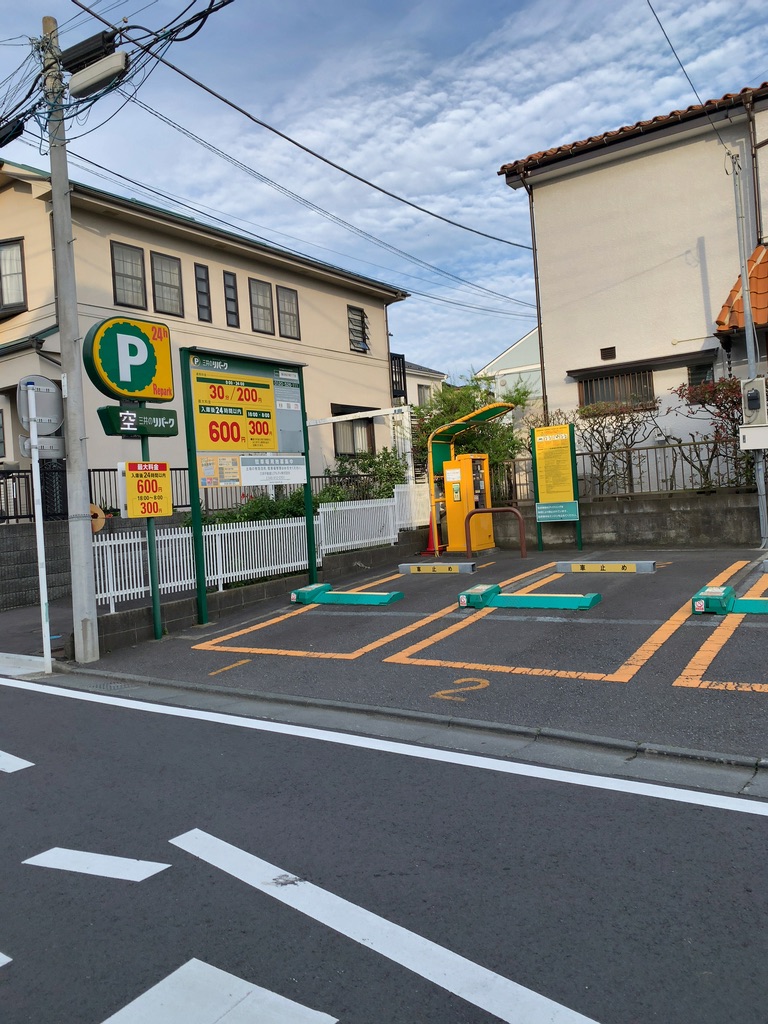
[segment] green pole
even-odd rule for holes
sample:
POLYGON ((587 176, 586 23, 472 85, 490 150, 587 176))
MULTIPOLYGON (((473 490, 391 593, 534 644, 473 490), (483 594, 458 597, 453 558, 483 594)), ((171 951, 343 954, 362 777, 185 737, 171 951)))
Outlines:
MULTIPOLYGON (((539 501, 538 470, 536 454, 536 448, 535 431, 533 427, 530 430, 530 436, 532 459, 532 468, 534 488, 534 494, 535 508, 539 501)), ((537 537, 537 544, 539 552, 543 550, 543 543, 542 528, 535 513, 537 537)))
POLYGON ((576 459, 575 442, 575 430, 573 424, 569 424, 569 438, 571 458, 572 474, 572 483, 574 496, 579 512, 579 517, 576 522, 576 536, 578 549, 582 551, 582 528, 580 515, 578 485, 578 471, 576 459))
POLYGON ((310 584, 316 584, 318 579, 316 545, 314 525, 314 509, 311 482, 310 467, 310 452, 305 402, 303 376, 302 367, 298 368, 301 410, 305 460, 306 480, 304 487, 304 496, 307 542, 308 568, 308 578, 310 584))
POLYGON ((180 352, 181 361, 183 402, 188 472, 188 485, 190 497, 197 598, 198 623, 202 625, 208 623, 205 559, 202 528, 202 517, 200 505, 200 491, 197 472, 197 453, 194 424, 194 407, 192 394, 190 368, 190 349, 182 348, 180 352))
MULTIPOLYGON (((154 517, 150 516, 146 521, 148 552, 148 560, 153 617, 154 639, 159 640, 162 636, 162 625, 160 603, 156 540, 155 523, 154 517)), ((149 443, 149 436, 141 435, 141 453, 143 462, 150 462, 149 443)), ((140 404, 145 408, 145 403, 140 404)))

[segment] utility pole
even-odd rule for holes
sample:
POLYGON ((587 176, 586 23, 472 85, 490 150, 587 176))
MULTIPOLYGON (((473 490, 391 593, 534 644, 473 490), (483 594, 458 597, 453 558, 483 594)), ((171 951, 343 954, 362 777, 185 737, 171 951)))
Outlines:
POLYGON ((95 589, 84 401, 82 379, 82 341, 79 323, 63 103, 64 88, 59 57, 57 21, 52 17, 43 17, 45 92, 48 108, 47 124, 50 154, 50 172, 57 316, 61 345, 62 387, 64 398, 64 420, 67 455, 67 487, 75 660, 80 663, 94 662, 99 658, 98 628, 95 589))
MULTIPOLYGON (((730 152, 731 157, 737 220, 737 227, 744 319, 746 349, 748 365, 748 379, 756 378, 759 353, 756 331, 752 311, 748 264, 747 234, 740 157, 739 152, 730 152)), ((765 459, 763 450, 754 450, 755 477, 758 499, 758 508, 761 538, 761 548, 768 548, 768 509, 766 499, 765 459)))

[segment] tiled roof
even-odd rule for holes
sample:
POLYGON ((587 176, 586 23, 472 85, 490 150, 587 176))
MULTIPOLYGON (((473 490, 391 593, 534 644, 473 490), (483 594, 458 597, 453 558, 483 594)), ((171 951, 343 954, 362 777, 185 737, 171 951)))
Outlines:
POLYGON ((502 166, 498 173, 510 176, 521 175, 530 170, 558 162, 592 150, 603 149, 613 144, 662 129, 675 124, 742 105, 748 97, 759 99, 768 96, 768 81, 755 88, 747 87, 736 93, 729 93, 718 99, 711 99, 702 104, 698 104, 626 126, 578 141, 562 145, 532 154, 524 158, 502 166))
MULTIPOLYGON (((755 249, 747 262, 751 305, 753 320, 756 326, 768 326, 768 247, 760 244, 755 249)), ((744 312, 741 275, 740 274, 716 320, 718 334, 726 333, 745 329, 744 312)))

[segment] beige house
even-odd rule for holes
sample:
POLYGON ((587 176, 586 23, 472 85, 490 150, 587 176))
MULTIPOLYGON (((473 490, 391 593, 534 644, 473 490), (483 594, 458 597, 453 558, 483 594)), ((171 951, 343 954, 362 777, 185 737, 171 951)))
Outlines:
POLYGON ((741 289, 732 290, 740 272, 739 241, 735 187, 743 199, 745 252, 752 253, 750 280, 760 348, 759 373, 765 373, 765 338, 768 321, 765 212, 768 199, 768 82, 760 86, 515 160, 500 169, 509 186, 528 197, 533 228, 542 354, 542 393, 550 410, 617 400, 641 406, 657 398, 668 408, 672 387, 727 375, 747 376, 741 289))
MULTIPOLYGON (((404 291, 163 210, 72 182, 71 199, 79 320, 82 338, 94 324, 119 315, 161 322, 170 329, 175 396, 172 406, 179 414, 180 436, 152 438, 152 457, 180 468, 187 465, 178 349, 192 346, 243 357, 303 364, 307 418, 324 420, 361 412, 359 419, 325 423, 310 432, 311 466, 314 475, 333 465, 336 454, 392 445, 391 424, 376 411, 394 406, 387 317, 388 306, 407 297, 404 291)), ((61 377, 52 240, 50 179, 47 173, 4 161, 0 171, 0 462, 29 466, 20 448, 16 388, 22 377, 35 373, 59 382, 61 377)), ((106 469, 140 457, 139 440, 106 436, 96 409, 111 403, 83 374, 89 467, 106 469)))

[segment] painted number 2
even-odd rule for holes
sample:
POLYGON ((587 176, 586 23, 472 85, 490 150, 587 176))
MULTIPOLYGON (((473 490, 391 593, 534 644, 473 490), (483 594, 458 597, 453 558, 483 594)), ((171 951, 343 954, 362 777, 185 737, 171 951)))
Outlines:
POLYGON ((447 700, 460 701, 465 701, 466 697, 458 695, 465 692, 486 689, 490 684, 488 680, 478 678, 468 677, 459 679, 454 682, 454 688, 450 690, 443 690, 433 693, 431 697, 447 700), (463 684, 475 684, 473 685, 461 685, 463 684))

